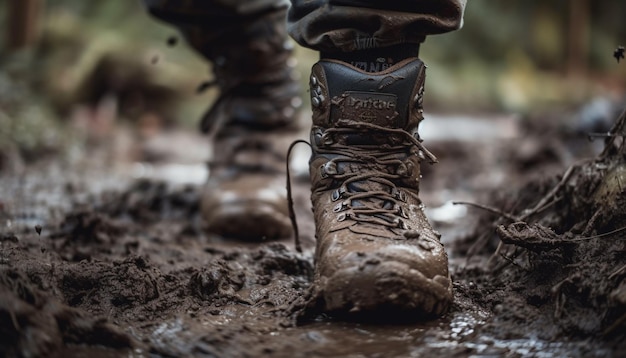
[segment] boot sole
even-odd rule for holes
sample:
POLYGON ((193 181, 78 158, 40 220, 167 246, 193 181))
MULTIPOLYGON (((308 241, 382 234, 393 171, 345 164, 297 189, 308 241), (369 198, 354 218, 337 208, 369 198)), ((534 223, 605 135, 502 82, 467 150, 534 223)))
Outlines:
POLYGON ((358 320, 395 321, 409 321, 429 319, 443 315, 450 307, 453 300, 451 277, 437 276, 432 279, 427 278, 420 272, 403 263, 395 262, 382 262, 374 265, 369 264, 343 269, 337 272, 329 278, 325 280, 322 295, 325 306, 325 311, 335 315, 348 316, 358 320))

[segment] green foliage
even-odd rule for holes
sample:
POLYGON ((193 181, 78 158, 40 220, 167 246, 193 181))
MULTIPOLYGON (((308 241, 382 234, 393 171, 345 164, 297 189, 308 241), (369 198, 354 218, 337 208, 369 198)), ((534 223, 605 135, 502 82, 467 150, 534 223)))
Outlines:
POLYGON ((540 110, 557 105, 561 106, 581 102, 598 95, 623 95, 626 90, 623 79, 626 74, 626 66, 618 66, 612 55, 615 48, 626 41, 626 3, 615 1, 567 0, 512 0, 502 1, 470 0, 467 4, 464 27, 456 32, 429 37, 421 49, 421 55, 430 66, 428 83, 429 93, 428 102, 438 108, 457 110, 507 110, 521 112, 540 110), (622 83, 607 87, 598 83, 622 83), (581 6, 578 13, 574 10, 574 6, 581 6))
POLYGON ((0 72, 0 154, 0 170, 3 166, 2 160, 8 160, 7 155, 12 154, 14 158, 18 158, 29 161, 48 155, 67 150, 74 142, 69 129, 61 124, 47 102, 32 91, 32 84, 28 79, 28 65, 31 61, 27 53, 18 55, 20 60, 14 60, 11 67, 3 66, 4 71, 0 72))
MULTIPOLYGON (((427 105, 429 109, 438 108, 453 110, 506 110, 525 111, 551 105, 582 101, 591 96, 607 92, 596 83, 611 78, 618 83, 626 74, 626 66, 618 66, 611 55, 615 47, 626 42, 626 22, 623 18, 626 11, 626 2, 579 0, 469 0, 466 10, 464 27, 460 31, 429 37, 422 47, 421 55, 430 66, 427 105), (573 36, 572 7, 587 6, 579 26, 587 26, 583 37, 573 36), (579 59, 572 58, 570 48, 574 42, 584 51, 579 59)), ((139 0, 86 1, 82 0, 48 0, 44 23, 44 41, 38 53, 43 57, 33 73, 44 85, 36 87, 57 106, 72 101, 72 94, 102 56, 113 53, 151 68, 150 72, 157 82, 181 93, 181 100, 175 119, 194 126, 199 116, 210 104, 215 91, 198 96, 194 91, 200 83, 211 78, 209 65, 182 40, 174 47, 167 47, 166 40, 172 36, 180 37, 176 29, 150 17, 139 0), (151 64, 155 58, 158 64, 151 64)), ((299 48, 297 52, 303 87, 307 85, 309 66, 317 60, 317 53, 299 48)), ((0 20, 4 15, 0 1, 0 20)))

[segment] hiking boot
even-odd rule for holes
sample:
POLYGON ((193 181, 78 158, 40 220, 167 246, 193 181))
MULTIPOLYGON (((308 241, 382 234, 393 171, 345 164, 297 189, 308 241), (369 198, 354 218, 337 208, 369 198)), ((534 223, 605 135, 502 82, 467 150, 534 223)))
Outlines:
POLYGON ((201 205, 202 216, 207 230, 226 238, 255 241, 278 239, 290 236, 292 231, 287 204, 285 184, 285 166, 287 149, 296 132, 290 128, 285 127, 268 131, 253 130, 245 127, 229 127, 224 130, 221 137, 215 140, 213 158, 209 163, 209 179, 203 190, 201 205))
POLYGON ((220 88, 220 96, 202 120, 202 129, 212 137, 213 157, 209 162, 210 177, 202 196, 201 209, 208 231, 226 237, 250 240, 273 239, 289 236, 292 232, 287 205, 284 173, 287 148, 297 130, 295 121, 298 108, 301 102, 299 85, 293 71, 294 63, 285 28, 285 9, 268 13, 253 21, 248 21, 205 43, 201 43, 201 37, 188 33, 195 47, 212 60, 215 77, 214 84, 220 88))
POLYGON ((379 318, 381 312, 398 313, 410 319, 438 316, 447 311, 453 299, 447 255, 437 233, 426 219, 423 205, 419 198, 420 162, 427 159, 434 163, 437 159, 422 146, 417 127, 423 118, 422 101, 426 67, 418 58, 408 58, 381 72, 369 73, 338 60, 322 60, 313 66, 310 82, 313 119, 311 138, 313 153, 310 163, 313 210, 316 224, 315 283, 325 311, 353 315, 375 313, 379 318))

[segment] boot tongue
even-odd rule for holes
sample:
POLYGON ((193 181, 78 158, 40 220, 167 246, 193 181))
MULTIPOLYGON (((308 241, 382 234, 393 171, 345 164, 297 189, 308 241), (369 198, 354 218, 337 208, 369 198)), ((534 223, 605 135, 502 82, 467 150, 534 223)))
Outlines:
MULTIPOLYGON (((371 181, 358 181, 360 182, 355 182, 348 185, 348 189, 353 193, 372 192, 391 192, 389 186, 379 183, 371 181)), ((394 205, 392 201, 373 197, 371 198, 366 198, 354 200, 351 205, 356 208, 360 207, 364 207, 363 201, 367 201, 376 205, 373 206, 383 209, 393 209, 394 205)))
POLYGON ((348 91, 343 93, 340 97, 333 100, 335 104, 339 105, 339 119, 349 119, 356 122, 373 124, 379 126, 387 128, 401 128, 404 123, 399 123, 400 116, 397 110, 397 97, 395 94, 370 92, 352 91, 348 91))

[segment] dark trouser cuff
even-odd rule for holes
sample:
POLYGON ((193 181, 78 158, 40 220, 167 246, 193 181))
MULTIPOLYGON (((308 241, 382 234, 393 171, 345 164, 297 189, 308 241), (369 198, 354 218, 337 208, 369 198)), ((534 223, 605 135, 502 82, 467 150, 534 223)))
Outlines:
POLYGON ((385 70, 394 64, 404 59, 414 57, 418 57, 419 53, 420 44, 405 43, 386 47, 363 50, 359 50, 350 52, 342 52, 338 51, 332 52, 321 52, 321 59, 334 59, 351 64, 353 66, 368 72, 379 72, 385 70))

